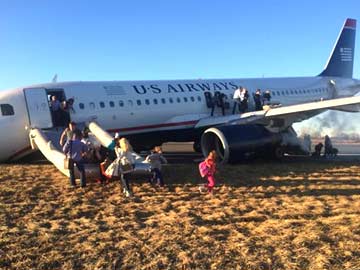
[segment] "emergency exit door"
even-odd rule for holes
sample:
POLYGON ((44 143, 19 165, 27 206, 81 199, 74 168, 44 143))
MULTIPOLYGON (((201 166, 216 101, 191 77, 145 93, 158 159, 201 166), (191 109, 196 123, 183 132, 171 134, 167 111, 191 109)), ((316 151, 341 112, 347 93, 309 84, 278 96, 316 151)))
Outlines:
POLYGON ((34 128, 49 128, 53 127, 51 112, 49 106, 49 102, 47 96, 46 90, 42 88, 33 88, 29 89, 24 89, 25 98, 27 106, 28 115, 29 117, 30 126, 34 128))

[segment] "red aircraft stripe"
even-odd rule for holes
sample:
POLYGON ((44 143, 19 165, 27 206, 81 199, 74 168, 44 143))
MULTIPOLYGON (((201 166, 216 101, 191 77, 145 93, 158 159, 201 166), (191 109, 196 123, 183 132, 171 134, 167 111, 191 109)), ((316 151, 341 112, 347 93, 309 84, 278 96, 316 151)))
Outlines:
POLYGON ((131 127, 127 128, 111 129, 107 131, 110 132, 121 132, 130 131, 141 130, 159 128, 166 127, 170 127, 186 125, 193 125, 197 123, 199 121, 184 121, 186 122, 169 123, 153 125, 141 126, 131 127))

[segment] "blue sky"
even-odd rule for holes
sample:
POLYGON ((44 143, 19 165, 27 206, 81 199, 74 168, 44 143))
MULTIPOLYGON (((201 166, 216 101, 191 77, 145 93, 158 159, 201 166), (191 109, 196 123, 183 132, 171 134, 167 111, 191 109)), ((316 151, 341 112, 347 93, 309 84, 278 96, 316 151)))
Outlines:
MULTIPOLYGON (((318 74, 324 67, 344 20, 348 17, 360 19, 360 1, 351 0, 342 2, 338 1, 223 1, 182 0, 138 1, 74 1, 40 0, 34 1, 0 0, 0 89, 4 89, 26 85, 51 81, 52 77, 57 74, 60 81, 83 80, 187 79, 198 78, 278 77, 285 76, 310 76, 318 74)), ((360 78, 360 41, 358 41, 355 56, 354 76, 360 78)))

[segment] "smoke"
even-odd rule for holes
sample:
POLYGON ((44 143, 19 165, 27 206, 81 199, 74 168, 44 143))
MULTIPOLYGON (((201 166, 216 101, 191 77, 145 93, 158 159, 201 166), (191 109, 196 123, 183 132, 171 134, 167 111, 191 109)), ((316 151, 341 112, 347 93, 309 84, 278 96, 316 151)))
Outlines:
POLYGON ((328 111, 313 118, 294 125, 294 128, 300 137, 309 134, 313 138, 322 138, 326 135, 341 140, 349 140, 353 141, 360 142, 360 113, 349 113, 332 111, 328 111))

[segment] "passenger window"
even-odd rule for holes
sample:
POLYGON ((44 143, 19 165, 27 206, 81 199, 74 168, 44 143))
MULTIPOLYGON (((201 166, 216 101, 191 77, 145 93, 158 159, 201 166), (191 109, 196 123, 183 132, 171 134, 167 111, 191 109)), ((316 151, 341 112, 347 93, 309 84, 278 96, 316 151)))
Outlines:
POLYGON ((95 109, 95 103, 94 102, 90 102, 89 105, 90 109, 93 110, 95 109))
POLYGON ((178 98, 176 99, 179 104, 181 101, 180 97, 176 97, 178 98))
POLYGON ((113 101, 110 101, 109 104, 110 107, 114 107, 115 105, 113 101))
POLYGON ((184 97, 184 102, 188 102, 188 101, 187 97, 184 97))
POLYGON ((200 96, 198 96, 197 99, 200 103, 201 101, 202 100, 200 96))
POLYGON ((119 106, 122 107, 124 106, 124 102, 121 100, 119 100, 119 106))
POLYGON ((295 94, 298 94, 297 90, 294 90, 295 94))
POLYGON ((84 109, 85 107, 84 103, 79 103, 79 107, 80 109, 84 109))
POLYGON ((280 92, 283 94, 281 95, 285 95, 284 91, 280 92))
POLYGON ((161 102, 164 104, 166 104, 166 99, 165 98, 161 98, 161 102))
POLYGON ((153 99, 153 102, 156 106, 158 104, 158 100, 157 99, 153 99))
POLYGON ((290 93, 293 94, 294 94, 293 90, 291 90, 290 93))
POLYGON ((147 99, 145 99, 145 103, 146 105, 150 105, 150 101, 147 99))
POLYGON ((289 91, 287 90, 286 89, 286 94, 289 95, 289 91))
POLYGON ((128 102, 129 106, 133 106, 133 101, 132 100, 128 100, 128 102))
POLYGON ((274 91, 272 92, 273 96, 276 96, 276 92, 274 91))
POLYGON ((137 100, 137 105, 140 106, 141 106, 141 100, 137 100))
POLYGON ((276 91, 278 96, 280 96, 280 92, 278 91, 276 91))
POLYGON ((195 100, 196 99, 192 96, 191 95, 190 99, 193 103, 195 100))
POLYGON ((9 116, 14 115, 14 110, 12 105, 8 104, 2 104, 0 105, 1 109, 1 112, 3 116, 9 116))
POLYGON ((173 99, 171 98, 169 98, 169 102, 172 103, 173 103, 173 99))
POLYGON ((101 108, 104 108, 105 107, 105 103, 103 102, 99 102, 101 108))

